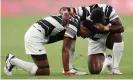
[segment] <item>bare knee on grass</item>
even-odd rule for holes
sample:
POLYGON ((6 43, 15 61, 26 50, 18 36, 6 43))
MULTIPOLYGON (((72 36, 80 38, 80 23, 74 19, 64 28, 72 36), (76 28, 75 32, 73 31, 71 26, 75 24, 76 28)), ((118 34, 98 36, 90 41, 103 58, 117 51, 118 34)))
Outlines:
POLYGON ((90 73, 93 74, 100 74, 101 70, 102 70, 103 64, 105 58, 103 53, 98 53, 100 54, 93 54, 88 56, 89 60, 88 58, 88 68, 90 73))
POLYGON ((36 75, 47 75, 45 76, 50 75, 50 72, 48 60, 46 54, 42 54, 44 55, 32 55, 32 57, 34 61, 38 68, 37 72, 36 70, 36 75))

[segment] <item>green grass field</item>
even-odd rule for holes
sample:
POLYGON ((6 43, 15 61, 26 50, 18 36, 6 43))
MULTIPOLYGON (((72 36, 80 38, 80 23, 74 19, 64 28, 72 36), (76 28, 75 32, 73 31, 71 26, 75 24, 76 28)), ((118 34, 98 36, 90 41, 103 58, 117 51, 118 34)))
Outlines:
MULTIPOLYGON (((61 58, 62 54, 61 51, 62 41, 52 44, 46 45, 46 48, 49 62, 51 71, 51 75, 49 76, 33 76, 31 75, 19 68, 14 68, 12 76, 6 76, 4 73, 3 68, 5 60, 5 57, 7 53, 11 53, 17 57, 26 61, 28 61, 32 62, 32 60, 30 56, 25 54, 24 45, 24 35, 27 30, 32 24, 44 16, 16 16, 14 17, 2 17, 1 38, 2 42, 1 43, 1 78, 4 79, 133 79, 133 16, 121 16, 124 26, 125 26, 124 41, 125 42, 124 51, 120 65, 120 70, 125 74, 123 75, 108 75, 106 70, 99 75, 90 75, 90 74, 83 76, 73 76, 67 77, 69 76, 63 76, 61 72, 62 72, 62 63, 61 58)), ((84 71, 89 73, 87 66, 87 49, 88 41, 89 40, 85 39, 78 38, 76 46, 76 50, 74 58, 74 66, 80 70, 80 71, 84 71)), ((109 49, 107 52, 108 54, 112 54, 112 53, 109 49)))

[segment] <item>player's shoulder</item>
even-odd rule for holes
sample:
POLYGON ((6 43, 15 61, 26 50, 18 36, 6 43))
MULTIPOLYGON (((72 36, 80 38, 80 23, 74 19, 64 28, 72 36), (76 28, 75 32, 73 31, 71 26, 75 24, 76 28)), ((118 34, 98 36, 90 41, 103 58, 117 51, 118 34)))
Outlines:
POLYGON ((70 21, 74 22, 79 23, 80 19, 81 18, 77 15, 71 15, 70 21))
POLYGON ((80 20, 80 16, 76 15, 71 15, 71 17, 75 19, 80 20))

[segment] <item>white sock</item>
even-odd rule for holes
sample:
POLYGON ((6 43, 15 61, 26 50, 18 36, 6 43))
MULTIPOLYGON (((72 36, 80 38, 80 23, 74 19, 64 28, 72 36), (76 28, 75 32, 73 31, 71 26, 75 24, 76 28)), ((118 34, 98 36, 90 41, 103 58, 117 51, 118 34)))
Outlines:
MULTIPOLYGON (((74 52, 75 51, 71 50, 70 50, 69 54, 70 52, 69 57, 69 70, 73 68, 72 61, 73 63, 74 52)), ((64 74, 64 70, 63 68, 63 72, 64 74)))
POLYGON ((74 53, 75 49, 75 40, 74 42, 73 40, 72 45, 70 49, 69 60, 69 69, 73 68, 72 62, 73 62, 74 53))
POLYGON ((69 69, 73 68, 72 61, 73 63, 74 52, 72 51, 70 51, 69 58, 69 69))
POLYGON ((108 57, 105 56, 105 61, 104 59, 103 66, 101 72, 103 72, 103 71, 108 64, 109 66, 110 60, 109 62, 108 57))
POLYGON ((19 59, 15 57, 16 58, 12 58, 10 61, 12 65, 15 65, 23 69, 27 72, 33 75, 35 75, 38 68, 34 63, 27 62, 19 59))
POLYGON ((123 51, 124 43, 122 42, 118 43, 114 43, 113 48, 113 53, 114 59, 113 68, 118 68, 119 66, 119 65, 123 51))

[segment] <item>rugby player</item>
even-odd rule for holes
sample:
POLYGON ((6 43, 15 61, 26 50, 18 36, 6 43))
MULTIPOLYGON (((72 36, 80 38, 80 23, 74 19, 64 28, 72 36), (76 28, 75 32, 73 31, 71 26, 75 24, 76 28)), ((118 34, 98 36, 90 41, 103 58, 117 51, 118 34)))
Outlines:
POLYGON ((95 4, 91 5, 82 7, 72 8, 74 7, 63 7, 60 9, 60 13, 64 15, 62 16, 65 16, 64 21, 63 19, 64 24, 67 24, 68 20, 70 17, 70 15, 75 15, 75 14, 80 16, 81 21, 88 20, 90 20, 92 24, 90 27, 89 27, 92 34, 90 38, 89 36, 88 57, 88 66, 90 73, 94 74, 98 74, 103 70, 105 66, 107 66, 110 74, 122 74, 119 69, 119 65, 123 51, 123 48, 124 44, 122 38, 122 34, 124 31, 124 29, 121 21, 120 18, 113 7, 109 5, 105 4, 95 4), (106 50, 106 48, 111 49, 113 52, 113 58, 114 56, 113 62, 113 66, 111 67, 112 60, 111 55, 107 56, 105 56, 106 50), (114 69, 111 69, 112 68, 114 69))
MULTIPOLYGON (((80 21, 80 17, 75 15, 71 16, 71 19, 69 19, 69 24, 68 24, 64 26, 62 24, 62 15, 58 14, 60 15, 55 15, 46 17, 38 21, 31 26, 28 30, 25 35, 25 48, 26 54, 27 54, 31 55, 32 59, 33 59, 34 63, 28 62, 20 59, 11 54, 9 54, 6 56, 6 60, 4 68, 4 72, 8 75, 12 75, 12 68, 13 70, 14 66, 17 66, 23 69, 30 74, 35 75, 50 75, 50 69, 48 59, 46 53, 46 49, 45 51, 44 45, 54 43, 58 41, 63 40, 62 54, 62 58, 64 73, 64 75, 74 75, 79 72, 78 71, 73 69, 72 71, 72 57, 74 57, 69 55, 73 55, 75 50, 75 45, 76 37, 78 36, 82 36, 80 37, 85 38, 89 36, 89 35, 88 31, 87 26, 84 26, 84 22, 81 23, 80 21)), ((82 73, 85 74, 87 73, 82 73)))

